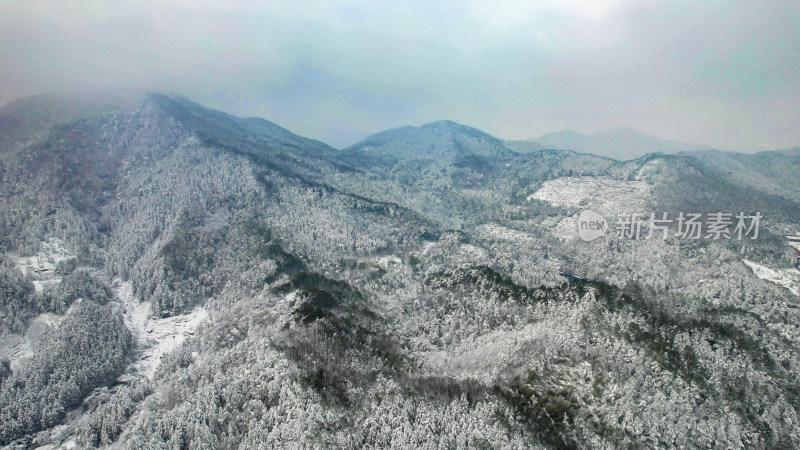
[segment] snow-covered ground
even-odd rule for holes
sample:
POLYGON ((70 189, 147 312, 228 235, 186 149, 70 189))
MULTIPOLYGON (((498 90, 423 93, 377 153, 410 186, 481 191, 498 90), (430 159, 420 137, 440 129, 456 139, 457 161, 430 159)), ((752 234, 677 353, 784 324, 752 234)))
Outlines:
POLYGON ((55 272, 58 263, 76 256, 67 250, 62 241, 56 238, 52 238, 41 243, 39 252, 32 256, 26 257, 9 254, 17 266, 24 274, 32 276, 34 285, 38 293, 41 292, 43 285, 58 283, 60 279, 55 272))
MULTIPOLYGON (((447 251, 450 256, 454 258, 459 258, 465 261, 470 261, 474 263, 485 260, 488 256, 486 250, 467 243, 460 243, 454 248, 448 249, 447 251)), ((441 244, 436 242, 428 242, 424 244, 421 254, 429 257, 442 250, 441 244)), ((502 228, 506 228, 499 225, 493 224, 486 224, 479 227, 496 226, 502 228)), ((516 230, 507 229, 514 232, 516 230)))
POLYGON ((402 260, 396 256, 391 255, 389 256, 381 256, 374 259, 375 264, 384 269, 388 269, 392 267, 398 266, 402 264, 402 260))
POLYGON ((603 176, 599 177, 563 177, 545 182, 539 190, 529 196, 527 200, 536 199, 548 202, 555 206, 591 209, 602 214, 627 214, 643 210, 650 196, 650 187, 647 182, 641 181, 618 180, 603 176))
MULTIPOLYGON (((580 210, 591 210, 601 214, 609 221, 613 221, 617 217, 638 212, 646 213, 647 204, 650 197, 650 185, 644 181, 618 180, 608 177, 563 177, 545 182, 539 190, 527 197, 529 201, 534 199, 547 202, 558 207, 580 210)), ((550 227, 553 234, 563 240, 570 239, 577 236, 577 227, 578 211, 573 215, 555 219, 543 224, 550 227)))
MULTIPOLYGON (((130 283, 115 279, 112 286, 118 298, 117 304, 124 316, 126 325, 135 336, 139 357, 133 366, 142 374, 152 377, 163 355, 180 345, 188 336, 192 335, 199 324, 208 318, 205 308, 197 308, 188 314, 166 318, 156 318, 151 316, 151 302, 139 302, 133 297, 130 283)), ((37 291, 41 292, 43 287, 59 283, 61 279, 55 270, 60 262, 74 257, 58 239, 52 238, 40 244, 40 251, 35 255, 26 257, 14 255, 10 255, 21 272, 30 276, 37 291)), ((62 317, 51 313, 44 313, 33 319, 24 334, 6 334, 0 338, 0 358, 8 358, 14 370, 33 356, 33 352, 42 333, 47 326, 57 326, 62 317)))
POLYGON ((742 261, 751 269, 758 278, 772 282, 786 288, 796 296, 800 296, 800 270, 796 269, 772 269, 751 261, 742 259, 742 261))
POLYGON ((542 223, 543 226, 550 228, 551 233, 558 238, 565 241, 577 236, 577 225, 578 215, 573 216, 569 216, 549 218, 542 223))
POLYGON ((481 225, 476 228, 476 232, 484 234, 488 237, 506 241, 511 241, 523 243, 535 240, 535 237, 523 231, 517 230, 495 223, 487 223, 481 225))
POLYGON ((198 326, 209 318, 205 308, 199 306, 187 314, 164 318, 152 317, 152 302, 139 302, 132 292, 131 282, 124 282, 119 279, 113 279, 112 288, 117 295, 119 307, 123 315, 126 326, 132 331, 137 344, 137 358, 133 365, 136 370, 149 378, 153 377, 162 357, 182 344, 186 339, 194 334, 198 326))
POLYGON ((9 333, 0 338, 0 359, 6 358, 10 361, 12 370, 16 370, 25 362, 31 359, 34 350, 44 331, 49 327, 57 327, 63 316, 50 313, 44 313, 32 319, 25 333, 23 334, 9 333))
MULTIPOLYGON (((486 238, 513 242, 517 242, 521 244, 532 243, 538 239, 535 236, 527 232, 511 228, 495 223, 486 223, 475 228, 475 232, 486 238)), ((546 227, 550 227, 551 231, 558 237, 565 240, 576 236, 576 225, 572 223, 572 227, 567 229, 564 224, 568 221, 561 218, 552 218, 544 221, 542 225, 546 227)))
MULTIPOLYGON (((114 278, 112 286, 117 298, 112 304, 122 312, 126 326, 131 330, 136 340, 137 351, 133 367, 140 374, 152 379, 162 357, 183 343, 189 336, 193 335, 200 324, 208 319, 207 311, 203 308, 197 308, 188 314, 166 318, 158 318, 151 316, 151 302, 139 302, 133 295, 130 283, 114 278)), ((34 351, 43 332, 49 327, 57 327, 64 316, 49 313, 44 313, 32 319, 24 334, 6 334, 0 337, 0 359, 6 358, 10 360, 12 370, 16 370, 33 357, 34 351)), ((43 438, 44 443, 36 448, 43 449, 61 449, 78 448, 74 436, 74 431, 78 422, 84 419, 85 414, 79 407, 69 411, 64 424, 54 427, 49 436, 43 438)), ((47 278, 42 281, 55 282, 60 281, 53 270, 60 259, 57 255, 64 253, 54 252, 25 258, 19 257, 15 259, 20 269, 38 278, 47 278)))
MULTIPOLYGON (((40 244, 40 250, 35 255, 24 257, 9 252, 8 256, 22 273, 30 277, 36 291, 41 293, 44 287, 55 285, 59 283, 61 278, 55 271, 59 262, 67 260, 76 256, 67 250, 62 241, 56 238, 51 238, 40 244)), ((11 363, 12 370, 16 370, 23 363, 31 358, 41 335, 48 326, 54 327, 58 325, 63 316, 56 315, 51 313, 44 313, 32 319, 24 334, 9 333, 0 337, 0 359, 7 358, 11 363)))
POLYGON ((664 165, 664 161, 661 159, 652 159, 646 163, 640 168, 635 177, 636 180, 646 180, 651 177, 656 176, 662 165, 664 165))
POLYGON ((22 362, 30 358, 33 354, 31 345, 22 334, 10 333, 0 336, 0 360, 7 359, 11 362, 11 366, 12 370, 16 370, 22 362))

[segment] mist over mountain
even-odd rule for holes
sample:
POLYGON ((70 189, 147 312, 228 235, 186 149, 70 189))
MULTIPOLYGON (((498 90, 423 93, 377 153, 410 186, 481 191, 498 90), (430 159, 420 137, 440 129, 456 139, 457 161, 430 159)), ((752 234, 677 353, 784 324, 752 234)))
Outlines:
MULTIPOLYGON (((735 153, 679 150, 667 141, 650 143, 659 152, 617 160, 576 149, 503 141, 474 128, 447 121, 383 131, 341 151, 262 119, 236 117, 171 94, 150 93, 88 102, 81 97, 23 98, 0 109, 0 444, 13 448, 60 447, 180 448, 385 447, 513 448, 720 447, 791 448, 799 445, 800 273, 784 236, 798 231, 800 204, 796 152, 735 153), (639 213, 761 213, 759 236, 684 239, 677 219, 658 232, 645 221, 638 240, 616 232, 615 217, 639 213), (589 243, 579 238, 578 218, 588 208, 609 221, 609 233, 589 243)), ((600 141, 642 151, 646 138, 626 131, 600 141)))
POLYGON ((564 149, 607 157, 621 161, 634 159, 650 153, 658 153, 671 154, 690 151, 707 149, 707 146, 684 143, 658 138, 630 128, 615 128, 604 131, 587 135, 571 130, 565 130, 548 133, 529 141, 543 148, 564 149))

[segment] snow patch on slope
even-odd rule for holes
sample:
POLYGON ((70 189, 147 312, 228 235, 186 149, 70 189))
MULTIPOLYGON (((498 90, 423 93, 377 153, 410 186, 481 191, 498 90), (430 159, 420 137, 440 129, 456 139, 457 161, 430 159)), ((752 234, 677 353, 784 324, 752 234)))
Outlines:
POLYGON ((528 196, 528 200, 535 199, 545 201, 555 206, 587 209, 591 209, 603 214, 619 214, 632 213, 644 208, 650 196, 650 185, 644 181, 617 180, 609 177, 563 177, 545 182, 537 192, 528 196))
POLYGON ((657 176, 658 172, 664 164, 663 165, 664 161, 661 159, 654 159, 645 163, 638 171, 635 177, 636 180, 646 180, 652 177, 657 176))
POLYGON ((30 359, 33 353, 31 344, 25 339, 24 335, 15 333, 9 333, 0 337, 0 360, 7 359, 10 361, 12 370, 16 370, 23 361, 30 359))
POLYGON ((549 218, 542 222, 542 225, 550 229, 551 233, 558 238, 563 241, 569 240, 577 235, 577 217, 572 215, 566 216, 549 218))
POLYGON ((73 258, 75 255, 68 251, 61 240, 55 238, 51 238, 46 241, 40 243, 40 250, 37 254, 27 257, 17 256, 9 254, 17 266, 24 274, 33 276, 35 280, 52 280, 58 276, 55 273, 58 263, 73 258))
POLYGON ((749 267, 758 278, 772 282, 781 286, 787 289, 797 296, 800 296, 800 270, 796 269, 772 269, 751 261, 742 259, 742 261, 749 267))
POLYGON ((529 242, 535 240, 535 237, 526 232, 514 229, 495 223, 488 223, 480 225, 476 229, 477 232, 485 234, 492 238, 507 241, 522 242, 520 243, 529 242))
POLYGON ((64 317, 51 313, 44 313, 32 319, 24 334, 10 333, 0 337, 0 359, 7 358, 10 362, 12 371, 15 371, 32 358, 36 347, 42 335, 49 327, 56 328, 64 317))
POLYGON ((392 255, 387 256, 381 256, 374 259, 375 264, 384 269, 387 269, 398 266, 402 264, 402 260, 396 256, 392 255))
MULTIPOLYGON (((538 238, 533 234, 523 231, 511 228, 495 223, 487 223, 476 227, 475 232, 484 238, 501 240, 502 241, 519 243, 520 245, 533 244, 538 242, 538 238)), ((566 221, 561 218, 552 218, 544 221, 542 225, 550 228, 552 233, 563 240, 569 239, 576 235, 576 229, 574 223, 571 228, 567 228, 563 225, 566 221)))
MULTIPOLYGON (((639 180, 618 180, 608 177, 563 177, 545 182, 538 191, 528 196, 527 200, 540 200, 557 207, 581 210, 589 209, 601 214, 609 221, 616 217, 637 212, 645 212, 650 195, 650 186, 647 182, 639 180)), ((577 235, 577 210, 576 213, 552 220, 542 224, 549 227, 554 235, 560 239, 565 240, 573 238, 577 235)))
POLYGON ((133 366, 136 371, 152 379, 163 356, 180 346, 188 337, 193 336, 198 326, 209 319, 208 311, 202 307, 198 307, 187 314, 164 318, 152 317, 152 302, 141 302, 133 295, 131 283, 122 281, 115 278, 112 283, 112 287, 118 298, 118 306, 122 312, 125 324, 131 331, 137 343, 137 358, 133 366))

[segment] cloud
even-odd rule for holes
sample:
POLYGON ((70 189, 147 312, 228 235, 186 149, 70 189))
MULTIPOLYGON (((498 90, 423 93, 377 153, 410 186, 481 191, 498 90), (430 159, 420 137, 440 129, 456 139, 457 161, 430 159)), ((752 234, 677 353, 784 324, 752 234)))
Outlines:
POLYGON ((685 2, 606 0, 500 1, 310 1, 276 2, 188 0, 168 1, 59 2, 10 0, 0 4, 0 102, 35 93, 88 87, 150 89, 178 92, 207 105, 241 115, 259 115, 308 136, 342 147, 383 128, 447 118, 481 128, 501 137, 526 138, 564 127, 589 132, 615 126, 631 126, 659 136, 738 150, 756 150, 765 142, 781 148, 800 144, 800 131, 795 128, 800 108, 800 26, 800 8, 789 2, 685 2))

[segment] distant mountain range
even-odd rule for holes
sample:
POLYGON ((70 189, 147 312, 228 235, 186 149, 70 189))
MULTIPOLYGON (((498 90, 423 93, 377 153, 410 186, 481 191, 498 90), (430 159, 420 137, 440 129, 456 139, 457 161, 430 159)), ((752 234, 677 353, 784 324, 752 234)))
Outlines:
POLYGON ((535 151, 539 149, 564 149, 606 157, 622 161, 634 159, 650 153, 674 154, 675 153, 709 149, 709 146, 679 142, 660 138, 629 128, 615 128, 592 134, 584 134, 571 130, 564 130, 545 134, 527 141, 512 141, 511 145, 517 152, 535 151))
POLYGON ((345 149, 345 154, 382 159, 397 159, 402 152, 403 158, 447 160, 451 161, 467 155, 489 157, 508 156, 508 150, 518 153, 529 153, 545 150, 568 150, 623 161, 632 160, 651 153, 672 154, 711 149, 707 145, 692 144, 659 138, 630 128, 616 128, 592 134, 584 134, 571 130, 564 130, 545 134, 537 138, 526 140, 501 140, 477 129, 446 120, 442 120, 422 125, 418 127, 408 126, 383 131, 370 136, 364 140, 345 149))

